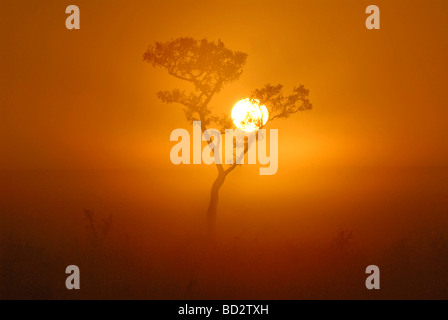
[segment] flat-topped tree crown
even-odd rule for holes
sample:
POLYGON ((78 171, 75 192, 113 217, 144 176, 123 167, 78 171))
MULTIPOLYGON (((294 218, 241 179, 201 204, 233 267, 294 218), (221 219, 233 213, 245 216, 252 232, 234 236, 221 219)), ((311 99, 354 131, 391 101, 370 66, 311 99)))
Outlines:
POLYGON ((194 120, 198 118, 206 124, 211 121, 218 120, 216 116, 211 117, 211 112, 208 105, 213 95, 219 92, 224 84, 237 80, 243 72, 243 66, 245 65, 247 54, 239 51, 233 51, 225 47, 224 43, 220 39, 217 43, 206 40, 208 39, 197 40, 187 37, 182 37, 164 43, 158 42, 148 48, 143 57, 145 61, 149 62, 155 67, 164 67, 170 75, 189 82, 193 84, 195 88, 195 92, 188 93, 177 89, 169 91, 162 91, 158 92, 159 99, 166 103, 178 103, 182 104, 188 120, 194 120))
POLYGON ((263 88, 254 90, 251 95, 251 99, 256 99, 263 105, 269 106, 269 121, 279 118, 287 118, 300 111, 312 110, 312 104, 308 98, 309 94, 309 90, 302 85, 295 87, 292 94, 284 96, 283 91, 283 84, 276 85, 266 84, 263 88))

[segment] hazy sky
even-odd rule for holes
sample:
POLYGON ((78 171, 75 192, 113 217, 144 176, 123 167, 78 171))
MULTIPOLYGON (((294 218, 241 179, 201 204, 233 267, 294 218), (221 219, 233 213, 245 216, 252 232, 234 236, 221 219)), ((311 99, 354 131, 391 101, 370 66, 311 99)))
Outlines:
POLYGON ((0 4, 1 62, 1 114, 0 137, 1 147, 0 168, 5 169, 96 169, 169 166, 170 133, 174 128, 191 128, 178 107, 163 104, 156 99, 156 91, 178 87, 179 82, 144 62, 141 57, 148 45, 156 41, 165 41, 181 36, 222 40, 228 48, 248 53, 247 63, 241 79, 225 87, 211 103, 220 112, 229 112, 235 103, 266 83, 282 83, 288 91, 300 82, 309 89, 314 109, 288 120, 270 123, 270 128, 279 128, 280 165, 354 166, 373 165, 443 165, 448 163, 447 140, 448 99, 446 94, 448 41, 447 34, 448 1, 374 1, 381 9, 381 30, 365 29, 365 9, 372 1, 249 1, 245 0, 231 1, 5 1, 0 4), (70 4, 78 5, 81 12, 81 29, 69 31, 65 27, 65 7, 70 4))

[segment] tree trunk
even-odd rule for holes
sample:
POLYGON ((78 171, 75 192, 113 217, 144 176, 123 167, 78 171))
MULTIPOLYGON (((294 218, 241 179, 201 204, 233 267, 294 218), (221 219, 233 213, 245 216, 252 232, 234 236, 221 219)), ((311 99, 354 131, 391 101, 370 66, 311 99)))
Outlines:
POLYGON ((220 172, 218 176, 214 182, 211 189, 211 195, 208 209, 207 210, 207 223, 208 233, 209 237, 213 239, 215 234, 215 230, 216 220, 218 201, 219 191, 224 182, 226 177, 225 173, 220 172))

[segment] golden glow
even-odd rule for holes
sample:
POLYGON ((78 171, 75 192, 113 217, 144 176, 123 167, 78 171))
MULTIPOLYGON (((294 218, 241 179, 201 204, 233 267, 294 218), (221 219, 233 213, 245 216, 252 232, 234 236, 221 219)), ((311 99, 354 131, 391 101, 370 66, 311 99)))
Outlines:
POLYGON ((244 131, 248 132, 252 132, 257 130, 263 126, 267 123, 269 117, 269 113, 265 105, 260 105, 259 100, 246 98, 237 102, 233 108, 231 113, 231 117, 236 127, 244 131))

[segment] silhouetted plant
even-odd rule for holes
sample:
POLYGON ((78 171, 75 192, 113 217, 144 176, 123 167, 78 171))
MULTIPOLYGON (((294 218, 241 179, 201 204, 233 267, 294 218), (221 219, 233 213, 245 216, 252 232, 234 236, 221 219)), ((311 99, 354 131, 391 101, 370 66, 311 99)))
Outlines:
POLYGON ((339 232, 337 236, 333 239, 333 244, 336 249, 340 251, 345 251, 351 247, 353 242, 353 232, 349 230, 346 230, 339 232))
MULTIPOLYGON (((157 42, 149 47, 143 56, 143 60, 155 67, 162 67, 171 75, 194 85, 194 92, 188 92, 177 89, 169 91, 160 91, 156 94, 163 103, 176 103, 182 105, 187 121, 200 120, 202 132, 212 125, 223 132, 224 129, 230 129, 235 127, 228 114, 218 115, 213 113, 210 103, 214 95, 220 92, 225 84, 235 81, 241 76, 248 54, 238 51, 233 51, 225 47, 224 43, 220 39, 215 43, 206 39, 198 40, 188 37, 182 37, 166 42, 157 42)), ((295 87, 292 94, 284 96, 283 91, 283 86, 267 84, 263 88, 255 90, 250 95, 250 99, 257 99, 268 108, 270 116, 269 120, 287 118, 300 111, 310 110, 312 106, 308 98, 309 91, 302 85, 295 87)), ((226 167, 222 164, 216 164, 218 175, 211 188, 211 196, 207 214, 209 230, 212 235, 214 229, 218 202, 218 193, 228 174, 236 168, 237 163, 226 167)), ((248 149, 246 144, 244 151, 239 157, 244 156, 248 149)), ((262 123, 257 126, 262 129, 262 123)))
POLYGON ((99 223, 95 221, 94 212, 91 210, 84 209, 85 218, 87 223, 86 226, 88 232, 88 236, 89 240, 94 247, 98 247, 102 246, 111 226, 112 222, 112 216, 110 215, 103 219, 99 223))

